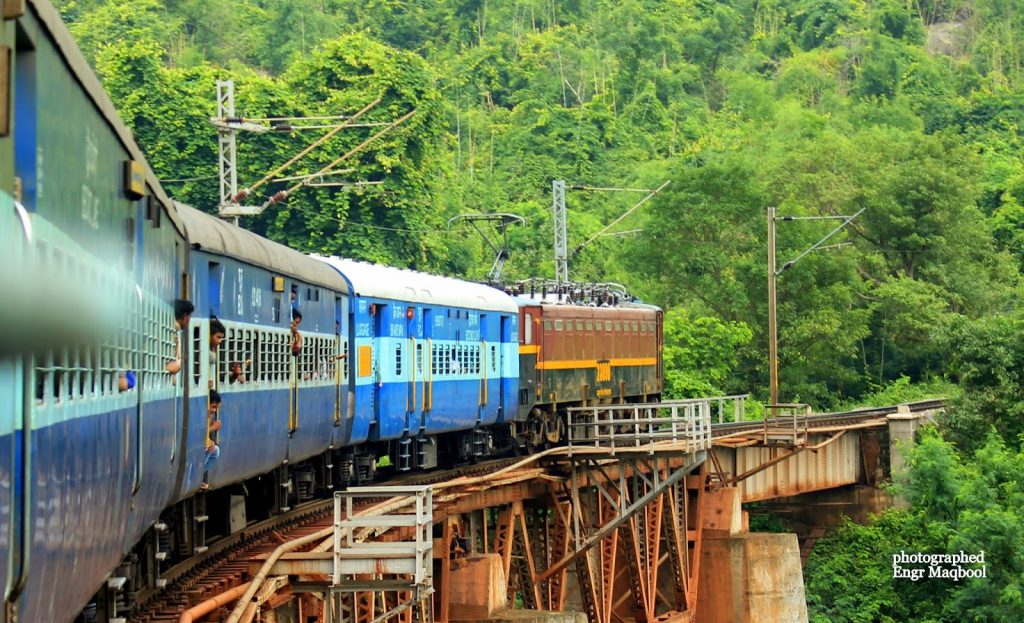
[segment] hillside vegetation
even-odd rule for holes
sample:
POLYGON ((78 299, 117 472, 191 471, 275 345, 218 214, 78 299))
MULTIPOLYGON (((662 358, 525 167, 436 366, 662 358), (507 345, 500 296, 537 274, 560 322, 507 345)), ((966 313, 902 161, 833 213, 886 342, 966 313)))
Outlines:
MULTIPOLYGON (((671 393, 748 390, 765 386, 766 206, 786 215, 839 215, 865 211, 839 239, 849 246, 810 254, 781 276, 779 281, 782 397, 828 407, 858 399, 903 377, 993 387, 967 396, 976 415, 998 406, 1014 416, 996 424, 1010 440, 1020 431, 1020 407, 1005 389, 1019 381, 1019 275, 1024 262, 1024 166, 1021 159, 1024 112, 1024 12, 1007 0, 965 2, 826 0, 710 1, 258 0, 63 0, 61 12, 174 197, 211 211, 217 203, 214 84, 216 79, 235 79, 238 113, 248 117, 352 114, 379 96, 383 100, 362 120, 387 122, 415 109, 414 117, 345 165, 348 179, 384 182, 378 186, 308 188, 244 225, 297 248, 476 278, 490 267, 491 253, 469 229, 445 229, 448 218, 466 212, 512 212, 526 217, 527 225, 510 231, 509 278, 552 274, 550 180, 595 186, 650 188, 670 179, 669 188, 612 230, 641 230, 628 236, 600 238, 574 255, 570 270, 577 279, 619 282, 669 310, 671 393)), ((324 132, 246 134, 239 143, 241 185, 250 184, 324 132)), ((598 231, 643 195, 569 190, 570 249, 598 231)), ((835 222, 797 221, 779 224, 779 263, 793 258, 831 229, 835 222)), ((315 172, 378 128, 344 131, 289 173, 315 172)), ((979 441, 988 423, 964 434, 979 441)), ((261 188, 264 197, 285 185, 261 188)))

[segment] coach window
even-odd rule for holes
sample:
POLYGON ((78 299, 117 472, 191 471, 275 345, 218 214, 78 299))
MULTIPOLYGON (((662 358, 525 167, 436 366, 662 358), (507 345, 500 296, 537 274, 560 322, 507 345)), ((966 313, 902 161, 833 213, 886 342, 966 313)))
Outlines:
POLYGON ((395 348, 395 374, 400 377, 402 373, 402 349, 401 344, 397 344, 395 348))
POLYGON ((277 332, 271 335, 274 342, 273 357, 273 380, 276 382, 288 381, 283 363, 285 355, 285 349, 287 348, 283 342, 282 335, 277 332))
POLYGON ((269 332, 264 332, 264 337, 263 350, 264 354, 263 371, 263 380, 270 382, 276 382, 276 335, 269 332))
POLYGON ((614 331, 617 333, 621 332, 622 328, 621 329, 621 324, 619 321, 615 321, 614 324, 614 331))
POLYGON ((264 348, 265 357, 264 362, 265 380, 268 382, 276 382, 277 340, 276 334, 268 332, 264 332, 265 339, 264 348))
POLYGON ((604 324, 604 329, 607 333, 612 331, 612 321, 605 321, 604 324))
POLYGON ((544 324, 544 331, 549 333, 552 329, 552 324, 550 320, 545 320, 543 324, 544 324))
POLYGON ((563 329, 563 321, 561 320, 556 320, 555 323, 555 330, 558 331, 562 331, 563 329))
POLYGON ((586 321, 585 323, 585 327, 587 332, 592 332, 594 329, 594 325, 593 321, 586 321))
POLYGON ((198 386, 200 382, 202 362, 203 361, 201 345, 201 327, 196 324, 193 328, 193 333, 192 340, 193 344, 192 355, 193 379, 193 385, 198 386))

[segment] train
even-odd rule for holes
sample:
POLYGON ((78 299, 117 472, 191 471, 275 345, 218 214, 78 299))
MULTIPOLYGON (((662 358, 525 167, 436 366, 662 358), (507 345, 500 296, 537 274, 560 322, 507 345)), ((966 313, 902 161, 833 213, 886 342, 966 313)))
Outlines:
POLYGON ((218 538, 337 488, 372 480, 385 463, 389 471, 426 469, 507 452, 527 453, 565 438, 564 411, 570 406, 657 400, 662 390, 662 312, 611 289, 548 284, 499 287, 343 258, 304 254, 172 199, 161 185, 50 2, 44 0, 4 3, 0 83, 7 106, 0 108, 0 277, 0 406, 0 579, 5 601, 0 621, 112 621, 129 614, 142 595, 160 588, 164 571, 205 551, 218 538), (174 306, 188 300, 195 309, 183 319, 174 306), (221 450, 215 462, 207 463, 211 442, 221 450))

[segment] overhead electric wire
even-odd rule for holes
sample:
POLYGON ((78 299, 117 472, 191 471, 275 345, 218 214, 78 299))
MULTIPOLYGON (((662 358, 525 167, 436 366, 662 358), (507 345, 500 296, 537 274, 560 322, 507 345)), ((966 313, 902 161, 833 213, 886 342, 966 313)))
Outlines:
MULTIPOLYGON (((328 164, 312 175, 314 176, 322 174, 326 171, 333 169, 336 165, 357 153, 376 140, 414 115, 417 111, 414 109, 393 122, 341 156, 328 164)), ((309 181, 305 180, 292 186, 287 189, 274 194, 263 204, 262 209, 279 202, 286 200, 289 195, 300 188, 309 185, 309 181)))
MULTIPOLYGON (((364 114, 380 103, 382 98, 378 97, 343 123, 315 141, 286 162, 278 167, 269 172, 262 178, 240 194, 244 193, 247 195, 260 186, 266 183, 286 168, 300 159, 327 141, 364 114)), ((235 197, 231 199, 235 202, 235 197)))
POLYGON ((575 256, 579 251, 609 230, 611 228, 623 220, 670 184, 671 180, 665 182, 660 186, 652 191, 632 207, 620 216, 614 220, 588 239, 579 245, 573 250, 572 255, 575 256))
POLYGON ((412 233, 416 234, 431 233, 440 233, 448 231, 439 228, 433 229, 420 229, 400 228, 368 224, 354 221, 327 214, 320 213, 298 205, 293 205, 289 204, 288 208, 298 210, 316 216, 339 222, 341 225, 352 225, 369 229, 373 229, 403 233, 412 233))
POLYGON ((210 175, 208 176, 202 176, 189 178, 173 179, 161 179, 158 181, 162 184, 171 183, 182 183, 196 181, 201 181, 211 179, 216 179, 220 176, 216 175, 210 175))

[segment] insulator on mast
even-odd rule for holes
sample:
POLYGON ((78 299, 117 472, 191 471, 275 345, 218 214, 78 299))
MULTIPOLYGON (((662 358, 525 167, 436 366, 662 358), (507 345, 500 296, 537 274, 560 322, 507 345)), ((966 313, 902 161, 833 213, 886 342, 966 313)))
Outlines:
POLYGON ((284 202, 288 198, 288 193, 285 189, 276 193, 267 200, 266 206, 274 205, 275 204, 284 202))

